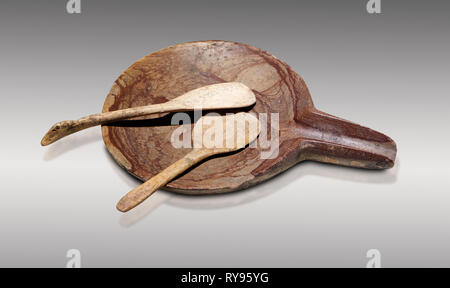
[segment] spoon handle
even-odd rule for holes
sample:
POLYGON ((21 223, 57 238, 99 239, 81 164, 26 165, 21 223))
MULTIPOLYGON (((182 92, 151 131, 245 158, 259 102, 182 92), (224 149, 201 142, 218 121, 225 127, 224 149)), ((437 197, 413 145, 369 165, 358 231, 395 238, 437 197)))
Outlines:
POLYGON ((135 188, 122 197, 116 206, 117 209, 122 212, 126 212, 135 207, 149 197, 152 193, 172 180, 172 179, 181 174, 189 168, 197 163, 213 154, 210 149, 194 149, 185 156, 168 167, 158 174, 139 186, 135 188))
POLYGON ((178 108, 173 103, 167 102, 162 104, 157 104, 125 109, 102 113, 95 114, 84 117, 77 120, 68 120, 59 122, 52 126, 42 139, 41 143, 42 147, 48 145, 64 137, 87 128, 108 123, 110 122, 141 116, 164 112, 169 112, 178 108))

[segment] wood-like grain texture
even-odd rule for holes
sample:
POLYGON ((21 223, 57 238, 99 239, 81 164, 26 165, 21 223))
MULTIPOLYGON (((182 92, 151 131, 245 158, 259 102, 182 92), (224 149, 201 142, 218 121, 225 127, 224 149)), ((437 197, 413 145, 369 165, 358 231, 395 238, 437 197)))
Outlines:
POLYGON ((77 120, 68 120, 59 122, 53 125, 45 135, 41 141, 42 146, 48 145, 64 137, 87 128, 116 121, 165 112, 184 111, 188 111, 196 109, 203 109, 207 110, 218 109, 227 109, 247 107, 254 104, 256 100, 252 91, 246 86, 239 82, 231 82, 229 83, 222 83, 204 86, 190 91, 165 103, 137 107, 117 110, 103 113, 95 114, 83 117, 77 120))
MULTIPOLYGON (((192 134, 193 150, 158 174, 134 189, 121 198, 116 207, 120 212, 126 212, 140 204, 154 192, 174 178, 201 161, 211 156, 235 151, 243 148, 251 142, 255 140, 260 132, 257 118, 250 114, 242 112, 225 116, 204 116, 197 121, 193 130, 196 131, 192 134), (226 126, 227 122, 232 126, 226 126), (227 127, 233 127, 229 131, 227 127), (219 126, 217 122, 222 122, 219 126)), ((253 149, 248 147, 247 149, 253 149)))
MULTIPOLYGON (((349 166, 372 169, 383 169, 393 167, 396 155, 396 146, 393 140, 380 133, 319 111, 314 106, 305 82, 288 65, 266 52, 244 44, 224 41, 207 41, 186 43, 166 48, 142 58, 130 67, 117 79, 105 101, 103 112, 165 102, 190 90, 206 85, 224 82, 241 82, 251 88, 255 93, 257 101, 251 112, 260 113, 279 113, 279 135, 280 143, 278 156, 273 159, 260 159, 261 149, 245 149, 235 154, 208 160, 165 186, 166 190, 190 194, 208 194, 240 190, 261 182, 304 160, 311 160, 349 166)), ((175 149, 170 142, 170 135, 178 126, 170 126, 170 115, 156 120, 131 121, 102 127, 103 139, 110 153, 119 164, 132 174, 144 181, 152 177, 188 153, 191 149, 175 149)))

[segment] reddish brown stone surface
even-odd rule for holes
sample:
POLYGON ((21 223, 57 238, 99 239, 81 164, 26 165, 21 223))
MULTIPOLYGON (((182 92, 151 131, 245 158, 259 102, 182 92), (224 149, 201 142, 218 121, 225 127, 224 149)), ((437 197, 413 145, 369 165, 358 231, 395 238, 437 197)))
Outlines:
MULTIPOLYGON (((207 41, 186 43, 166 48, 142 58, 131 66, 117 79, 105 101, 103 112, 145 105, 165 102, 195 88, 215 83, 236 81, 244 83, 253 90, 257 98, 257 103, 250 111, 257 113, 279 113, 279 153, 275 159, 261 159, 261 147, 254 149, 247 148, 236 153, 208 160, 166 185, 165 189, 190 194, 208 194, 240 190, 264 181, 304 160, 311 160, 349 166, 372 169, 383 169, 393 167, 396 155, 396 146, 393 140, 380 133, 319 111, 315 109, 308 90, 302 78, 285 63, 266 52, 244 44, 224 41, 207 41)), ((141 180, 149 179, 188 153, 191 149, 175 149, 170 142, 171 133, 179 126, 170 126, 171 115, 165 115, 161 118, 130 120, 102 127, 103 138, 108 150, 119 165, 141 180)))

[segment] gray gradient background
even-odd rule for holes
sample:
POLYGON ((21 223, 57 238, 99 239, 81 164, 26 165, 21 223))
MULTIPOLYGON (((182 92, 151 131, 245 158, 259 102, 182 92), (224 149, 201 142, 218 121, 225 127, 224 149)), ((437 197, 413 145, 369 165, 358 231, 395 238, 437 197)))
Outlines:
POLYGON ((449 152, 450 1, 382 0, 382 15, 369 15, 365 9, 366 1, 124 1, 82 0, 82 15, 68 15, 65 10, 66 1, 2 1, 0 5, 1 150, 0 213, 0 266, 38 267, 45 266, 65 267, 67 249, 74 248, 81 250, 83 267, 115 266, 178 267, 322 267, 365 267, 367 249, 380 249, 383 267, 414 266, 425 267, 450 266, 450 197, 449 152), (393 169, 383 172, 365 171, 315 163, 303 163, 270 181, 246 191, 215 197, 189 197, 159 191, 134 212, 123 215, 115 210, 116 200, 139 183, 116 165, 105 150, 98 127, 68 137, 49 147, 40 147, 39 140, 55 121, 75 118, 100 111, 105 97, 116 77, 132 63, 147 54, 178 42, 219 39, 244 42, 268 51, 286 62, 305 79, 319 109, 383 132, 395 139, 399 149, 397 163, 393 169))

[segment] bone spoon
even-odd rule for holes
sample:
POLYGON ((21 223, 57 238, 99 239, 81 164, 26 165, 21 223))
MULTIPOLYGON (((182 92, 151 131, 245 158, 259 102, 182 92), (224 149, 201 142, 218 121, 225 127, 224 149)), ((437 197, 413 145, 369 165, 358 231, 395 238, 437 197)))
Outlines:
POLYGON ((193 129, 193 140, 194 146, 193 150, 155 176, 126 194, 117 204, 117 209, 122 212, 126 212, 135 207, 146 199, 154 192, 191 167, 210 156, 239 150, 257 138, 260 131, 259 123, 256 117, 249 113, 240 112, 242 113, 233 114, 225 116, 204 116, 198 120, 193 129), (233 131, 226 131, 231 127, 225 124, 221 125, 219 129, 215 129, 212 135, 209 131, 208 138, 221 139, 218 143, 223 143, 217 146, 217 142, 212 143, 211 140, 203 139, 209 124, 215 121, 222 121, 222 123, 234 123, 233 131))
POLYGON ((210 110, 217 109, 224 109, 241 108, 253 105, 256 100, 255 96, 251 90, 243 84, 238 82, 231 82, 227 83, 222 83, 205 86, 192 90, 176 98, 164 103, 137 107, 90 115, 76 120, 70 120, 59 122, 52 126, 40 142, 42 146, 48 145, 64 137, 84 129, 120 120, 147 115, 166 112, 188 111, 196 109, 210 110))

